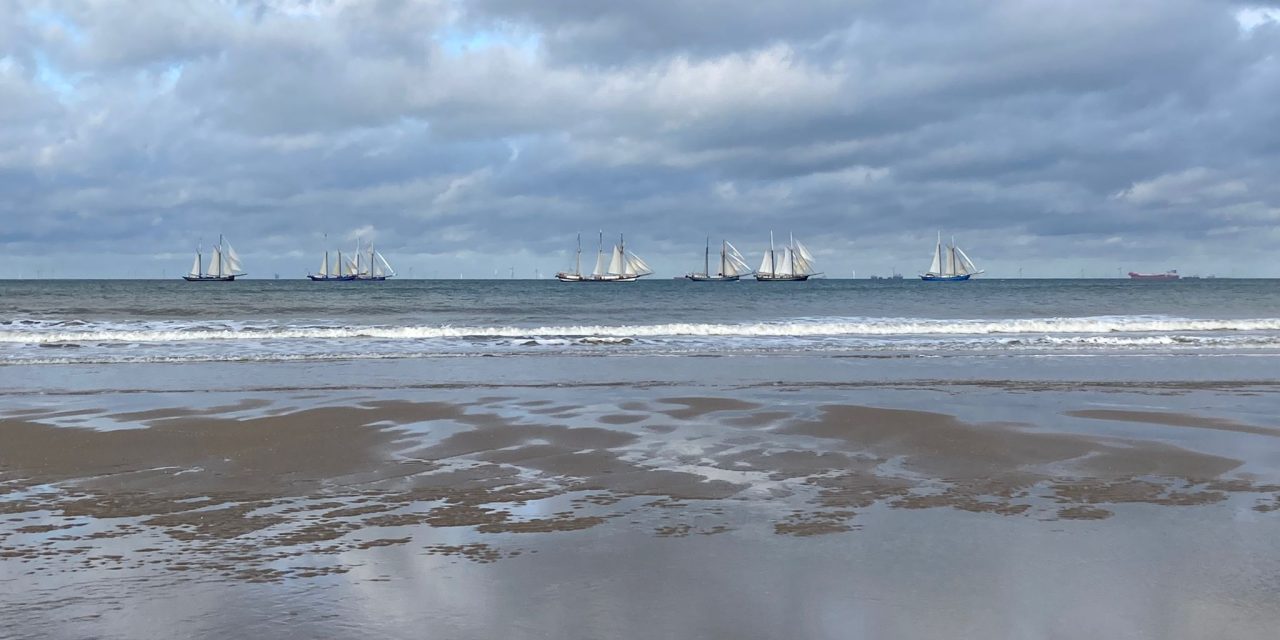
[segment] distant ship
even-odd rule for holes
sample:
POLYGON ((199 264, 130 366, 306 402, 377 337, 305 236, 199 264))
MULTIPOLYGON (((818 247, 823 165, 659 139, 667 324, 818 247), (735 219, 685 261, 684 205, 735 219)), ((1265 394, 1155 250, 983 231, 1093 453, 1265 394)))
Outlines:
POLYGON ((945 247, 941 241, 939 232, 938 239, 930 268, 926 273, 919 275, 923 281, 951 282, 968 280, 973 276, 985 272, 977 268, 969 257, 953 241, 945 247))
POLYGON ((1128 275, 1132 280, 1155 281, 1172 281, 1181 279, 1176 269, 1161 273, 1147 273, 1129 272, 1128 275))
POLYGON ((871 275, 870 278, 872 280, 903 280, 903 274, 897 273, 895 269, 890 276, 871 275))
POLYGON ((221 282, 234 281, 237 276, 247 275, 243 272, 239 256, 231 246, 224 239, 220 234, 218 243, 212 248, 213 253, 210 257, 207 270, 201 271, 203 257, 201 247, 198 248, 189 273, 183 276, 183 280, 197 282, 221 282))
POLYGON ((719 269, 713 276, 711 273, 709 259, 709 236, 704 253, 704 270, 700 273, 689 273, 683 277, 688 280, 702 282, 706 281, 713 282, 738 281, 741 275, 753 273, 751 269, 739 251, 730 243, 722 239, 722 247, 720 252, 719 269))
POLYGON ((313 281, 350 281, 355 279, 355 270, 349 259, 345 261, 340 250, 331 267, 329 261, 329 251, 325 252, 320 269, 317 273, 312 274, 308 274, 308 278, 313 281))
POLYGON ((775 250, 773 234, 771 231, 770 236, 770 248, 765 253, 760 267, 756 272, 756 280, 763 282, 796 281, 804 281, 818 274, 813 265, 813 256, 805 246, 791 236, 788 245, 782 250, 775 250))
POLYGON ((348 265, 354 267, 350 274, 354 276, 352 280, 363 281, 384 281, 388 278, 396 275, 394 270, 382 254, 376 251, 372 242, 368 243, 367 247, 362 247, 360 241, 357 240, 356 258, 353 265, 348 265))
POLYGON ((598 252, 594 270, 589 274, 583 274, 581 270, 581 241, 579 233, 574 271, 558 272, 555 277, 562 282, 634 282, 640 278, 652 274, 652 270, 642 258, 626 251, 624 238, 620 235, 619 244, 615 245, 609 255, 603 251, 603 233, 600 232, 598 252))

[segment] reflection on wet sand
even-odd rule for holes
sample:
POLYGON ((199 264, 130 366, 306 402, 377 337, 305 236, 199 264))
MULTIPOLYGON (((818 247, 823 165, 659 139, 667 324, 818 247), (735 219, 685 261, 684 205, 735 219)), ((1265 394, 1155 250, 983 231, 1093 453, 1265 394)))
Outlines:
MULTIPOLYGON (((0 556, 9 579, 35 583, 65 575, 97 576, 107 572, 173 585, 176 575, 241 583, 285 584, 343 574, 371 564, 393 548, 489 565, 556 549, 559 537, 596 529, 622 537, 759 540, 759 531, 803 545, 816 538, 864 535, 865 521, 884 522, 893 512, 956 510, 989 518, 1069 524, 1108 519, 1129 504, 1163 508, 1212 505, 1230 500, 1263 518, 1280 506, 1280 485, 1241 471, 1244 460, 1185 448, 1159 437, 1122 437, 1061 428, 1060 414, 1030 415, 1025 423, 965 421, 955 415, 897 407, 660 395, 587 405, 502 396, 459 402, 358 398, 333 406, 291 407, 299 398, 246 398, 207 409, 166 406, 75 412, 14 409, 0 421, 0 515, 0 556), (82 423, 59 423, 74 413, 82 423)), ((1274 437, 1273 429, 1189 414, 1077 409, 1066 417, 1213 430, 1241 438, 1274 437)), ((18 599, 33 609, 48 604, 39 595, 18 599)), ((1207 517, 1231 518, 1230 509, 1207 517)))

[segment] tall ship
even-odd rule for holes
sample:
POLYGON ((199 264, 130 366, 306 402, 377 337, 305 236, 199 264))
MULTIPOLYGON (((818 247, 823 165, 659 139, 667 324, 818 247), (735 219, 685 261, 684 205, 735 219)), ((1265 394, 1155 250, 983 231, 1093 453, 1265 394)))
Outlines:
POLYGON ((207 269, 202 270, 203 257, 201 247, 198 246, 190 271, 183 276, 184 280, 194 282, 221 282, 234 281, 236 277, 246 275, 242 268, 240 258, 230 244, 220 235, 217 244, 212 247, 212 253, 209 258, 207 269))
POLYGON ((341 251, 339 250, 333 262, 329 261, 329 252, 325 251, 320 268, 317 272, 306 276, 313 281, 350 281, 355 279, 354 270, 354 265, 349 266, 350 260, 345 260, 341 251))
POLYGON ((941 241, 939 232, 938 239, 930 268, 926 273, 919 275, 923 281, 939 281, 943 282, 966 281, 974 276, 985 272, 976 267, 970 258, 955 243, 953 238, 950 244, 944 246, 941 241))
POLYGON ((730 243, 726 240, 722 240, 717 272, 713 275, 710 268, 709 251, 709 236, 704 252, 704 270, 699 273, 687 273, 684 278, 692 281, 703 282, 717 282, 738 281, 742 275, 748 275, 753 272, 739 251, 730 243))
POLYGON ((1154 281, 1170 281, 1179 280, 1181 277, 1176 270, 1172 270, 1162 273, 1149 273, 1129 272, 1128 274, 1131 280, 1154 281))
POLYGON ((603 233, 600 232, 598 250, 594 268, 591 273, 586 274, 582 273, 581 246, 580 233, 578 239, 574 270, 556 273, 556 278, 562 282, 633 282, 642 277, 652 274, 652 270, 642 258, 626 250, 624 238, 620 234, 619 243, 613 247, 612 251, 607 253, 603 249, 603 233))
POLYGON ((357 248, 355 260, 348 262, 348 273, 353 276, 351 280, 362 281, 384 281, 388 278, 396 275, 394 270, 382 254, 375 250, 372 240, 364 247, 357 238, 357 248))
POLYGON ((761 282, 804 281, 818 274, 813 264, 813 257, 806 247, 792 236, 789 236, 789 244, 781 249, 776 249, 774 245, 774 236, 770 231, 770 247, 765 253, 760 266, 755 273, 756 279, 761 282))

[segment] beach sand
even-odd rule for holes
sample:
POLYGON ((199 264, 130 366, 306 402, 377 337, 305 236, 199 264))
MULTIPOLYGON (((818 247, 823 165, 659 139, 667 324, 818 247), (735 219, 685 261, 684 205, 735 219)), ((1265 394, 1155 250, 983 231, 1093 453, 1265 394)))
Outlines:
POLYGON ((6 602, 0 623, 19 636, 171 637, 172 633, 289 637, 418 637, 427 626, 445 637, 829 637, 868 636, 1051 637, 1262 637, 1280 626, 1280 481, 1271 395, 1242 396, 1211 384, 1155 389, 1118 385, 964 387, 888 382, 878 385, 712 386, 468 386, 348 388, 336 393, 261 387, 206 393, 122 389, 7 398, 0 413, 0 573, 6 602))

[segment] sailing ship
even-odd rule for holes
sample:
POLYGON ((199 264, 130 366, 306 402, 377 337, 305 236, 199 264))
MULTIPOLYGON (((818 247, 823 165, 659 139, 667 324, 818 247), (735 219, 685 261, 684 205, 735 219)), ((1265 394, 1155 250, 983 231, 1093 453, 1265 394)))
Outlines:
POLYGON ((973 276, 985 272, 977 268, 969 257, 956 245, 953 238, 950 244, 945 246, 941 241, 939 232, 938 239, 930 268, 926 273, 919 275, 923 281, 951 282, 968 280, 973 276))
POLYGON ((775 249, 773 233, 770 231, 770 249, 765 252, 761 265, 755 275, 757 280, 763 282, 794 281, 804 281, 819 273, 813 267, 813 256, 804 245, 790 236, 788 245, 780 250, 775 249))
POLYGON ((626 251, 624 238, 620 235, 619 243, 607 255, 603 248, 603 233, 600 232, 598 252, 594 270, 589 274, 583 274, 581 268, 581 242, 579 233, 575 269, 571 272, 559 272, 556 276, 560 282, 635 282, 638 278, 653 274, 652 270, 644 260, 635 254, 626 251))
POLYGON ((1154 281, 1168 281, 1179 280, 1181 277, 1176 270, 1172 270, 1162 273, 1147 273, 1129 272, 1128 274, 1131 280, 1154 281))
POLYGON ((709 236, 704 253, 704 270, 700 273, 688 273, 683 277, 688 280, 701 282, 708 281, 738 281, 741 275, 753 273, 743 257, 733 245, 722 239, 722 245, 720 253, 719 269, 715 276, 711 274, 709 258, 709 236))
POLYGON ((373 242, 369 242, 367 247, 362 247, 361 242, 357 238, 357 249, 354 264, 348 263, 348 273, 352 276, 351 280, 364 281, 384 281, 389 277, 395 276, 395 272, 389 263, 381 253, 375 250, 373 242))
POLYGON ((350 281, 355 279, 354 271, 354 267, 350 265, 350 259, 344 260, 341 250, 339 250, 335 259, 330 267, 329 256, 329 252, 325 251, 321 266, 318 272, 313 274, 308 274, 308 278, 313 281, 350 281))
POLYGON ((189 274, 183 275, 183 280, 197 282, 207 282, 216 281, 221 282, 234 281, 237 276, 246 275, 242 268, 239 256, 220 234, 218 243, 213 246, 207 269, 201 270, 203 260, 202 249, 198 246, 189 274))

